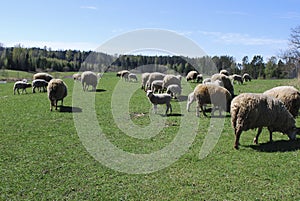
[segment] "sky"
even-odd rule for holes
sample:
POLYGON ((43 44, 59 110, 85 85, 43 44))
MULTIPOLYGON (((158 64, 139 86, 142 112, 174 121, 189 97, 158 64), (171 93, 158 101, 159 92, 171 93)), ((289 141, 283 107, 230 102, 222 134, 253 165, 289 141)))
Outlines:
MULTIPOLYGON (((12 0, 6 1, 0 0, 1 11, 0 16, 0 42, 6 47, 12 47, 20 43, 23 47, 47 47, 52 49, 93 50, 117 37, 139 30, 152 29, 170 31, 194 42, 209 56, 216 56, 226 55, 233 56, 239 63, 245 55, 251 58, 255 55, 261 55, 266 60, 272 56, 278 56, 280 52, 288 47, 288 40, 292 29, 300 25, 300 0, 211 0, 207 1, 199 0, 153 0, 149 1, 137 0, 57 0, 47 0, 43 1, 37 0, 12 0)), ((138 43, 138 40, 133 42, 138 43)))

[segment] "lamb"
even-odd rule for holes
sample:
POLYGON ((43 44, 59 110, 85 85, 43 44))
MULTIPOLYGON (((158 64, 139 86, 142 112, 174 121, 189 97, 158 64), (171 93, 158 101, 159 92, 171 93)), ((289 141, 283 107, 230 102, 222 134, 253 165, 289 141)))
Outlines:
POLYGON ((137 76, 137 75, 133 73, 129 73, 128 76, 128 80, 131 81, 137 82, 138 81, 137 76))
POLYGON ((41 91, 41 87, 43 90, 43 92, 46 92, 46 89, 48 85, 48 82, 42 79, 35 79, 37 80, 33 80, 32 85, 32 92, 35 93, 35 89, 38 88, 39 88, 40 93, 41 91))
POLYGON ((194 70, 191 71, 187 74, 186 79, 188 81, 192 80, 192 81, 197 79, 198 72, 194 70))
POLYGON ((52 107, 55 106, 55 110, 57 110, 57 103, 60 99, 61 101, 61 105, 63 105, 63 100, 67 95, 67 87, 63 80, 59 79, 52 79, 48 84, 47 90, 48 92, 48 97, 50 101, 50 111, 52 111, 52 107))
POLYGON ((147 90, 150 89, 151 85, 154 80, 163 80, 166 75, 162 73, 156 72, 154 72, 150 74, 146 84, 146 88, 147 90))
POLYGON ((47 73, 37 73, 33 75, 33 80, 40 79, 42 79, 48 82, 52 79, 53 79, 53 76, 47 73))
POLYGON ((72 75, 73 79, 79 81, 81 80, 81 74, 80 73, 76 73, 72 75))
POLYGON ((162 86, 163 90, 168 88, 169 85, 179 85, 177 86, 181 87, 181 83, 180 79, 177 76, 170 74, 166 75, 165 75, 163 79, 163 84, 162 86))
POLYGON ((208 85, 200 84, 199 83, 194 90, 194 95, 197 102, 196 116, 199 117, 199 109, 200 107, 202 111, 204 116, 207 116, 204 109, 203 110, 203 106, 207 104, 211 104, 213 105, 212 114, 213 115, 215 110, 217 106, 219 110, 219 114, 221 117, 221 111, 224 111, 229 112, 230 104, 232 98, 231 95, 228 90, 223 87, 218 86, 209 84, 208 85))
POLYGON ((275 87, 271 89, 264 92, 263 94, 276 98, 282 101, 287 109, 293 116, 295 119, 298 115, 298 113, 300 106, 300 93, 295 87, 291 86, 278 86, 280 87, 275 87))
POLYGON ((179 95, 180 96, 181 95, 181 91, 182 91, 181 87, 176 84, 172 84, 168 86, 166 92, 167 93, 171 95, 173 97, 177 99, 179 95))
POLYGON ((229 76, 233 81, 237 81, 239 84, 243 84, 243 80, 242 76, 236 74, 232 74, 234 75, 229 76))
POLYGON ((144 73, 143 73, 141 77, 141 81, 142 85, 141 89, 146 90, 146 84, 149 78, 150 74, 151 73, 146 73, 148 72, 144 73))
POLYGON ((195 92, 192 92, 188 95, 187 104, 186 110, 189 112, 190 110, 190 106, 195 100, 196 102, 196 99, 194 93, 195 92))
POLYGON ((171 99, 171 95, 167 94, 152 94, 154 93, 150 90, 147 91, 147 96, 152 104, 153 104, 153 107, 154 113, 157 113, 157 105, 160 104, 166 104, 166 110, 165 114, 167 115, 167 114, 170 109, 170 113, 172 113, 172 107, 170 103, 171 99))
POLYGON ((252 78, 251 77, 248 73, 244 73, 242 77, 245 82, 251 81, 252 78))
POLYGON ((220 71, 220 75, 221 74, 228 76, 229 76, 229 72, 227 70, 223 69, 220 71))
POLYGON ((151 91, 154 92, 158 92, 158 93, 162 92, 163 88, 162 89, 163 81, 164 80, 154 80, 151 85, 151 91))
POLYGON ((258 139, 263 127, 267 127, 269 131, 270 137, 270 143, 272 140, 272 132, 281 132, 287 134, 290 139, 293 140, 296 138, 296 134, 299 130, 295 125, 295 120, 290 112, 289 112, 281 101, 277 99, 263 94, 248 93, 244 93, 237 96, 232 100, 230 112, 231 114, 231 123, 235 133, 235 141, 234 148, 238 150, 240 136, 242 132, 251 129, 259 128, 256 136, 253 143, 258 144, 258 139))
POLYGON ((87 91, 89 86, 91 85, 92 86, 92 90, 95 91, 96 91, 96 88, 98 80, 97 76, 94 72, 88 71, 86 71, 82 73, 81 78, 82 85, 83 89, 83 91, 87 91))
POLYGON ((230 79, 229 78, 229 77, 223 74, 215 74, 211 77, 211 81, 213 82, 217 80, 218 80, 222 81, 224 88, 226 88, 230 93, 233 98, 234 96, 234 89, 230 79))
POLYGON ((16 89, 19 95, 20 94, 19 89, 22 89, 22 94, 23 92, 27 93, 26 88, 30 88, 32 85, 29 83, 22 81, 19 81, 15 82, 13 89, 14 96, 15 94, 16 89))

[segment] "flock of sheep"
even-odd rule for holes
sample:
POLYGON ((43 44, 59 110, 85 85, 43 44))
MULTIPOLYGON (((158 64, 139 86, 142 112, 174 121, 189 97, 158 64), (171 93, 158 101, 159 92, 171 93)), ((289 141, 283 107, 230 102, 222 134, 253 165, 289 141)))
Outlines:
MULTIPOLYGON (((300 92, 295 88, 291 86, 282 86, 276 87, 262 93, 245 93, 235 96, 233 86, 235 82, 241 83, 251 81, 251 77, 247 73, 242 76, 235 74, 231 75, 225 70, 221 70, 220 73, 215 74, 209 78, 203 79, 203 76, 196 71, 190 71, 186 77, 186 81, 194 81, 199 83, 192 92, 188 95, 186 111, 190 111, 190 106, 193 102, 197 102, 196 111, 196 116, 200 117, 200 110, 206 117, 206 107, 209 103, 212 108, 212 116, 217 109, 220 116, 225 112, 229 112, 231 116, 231 124, 234 129, 235 137, 234 147, 238 150, 241 133, 250 129, 259 128, 253 143, 258 144, 258 139, 263 127, 267 127, 270 134, 270 141, 272 141, 272 132, 281 132, 288 135, 289 139, 294 140, 300 129, 296 127, 295 122, 300 106, 300 92)), ((172 113, 172 109, 171 102, 172 98, 177 98, 181 95, 182 89, 181 85, 182 75, 165 74, 157 72, 152 73, 143 73, 141 77, 141 87, 146 93, 146 95, 153 106, 154 113, 157 113, 157 105, 166 104, 166 110, 165 114, 172 113)), ((32 91, 34 94, 36 89, 45 92, 47 91, 50 102, 50 111, 54 106, 57 111, 57 102, 60 100, 63 106, 63 100, 67 95, 67 85, 60 79, 55 79, 50 75, 46 73, 38 73, 33 76, 32 84, 28 83, 27 80, 17 81, 14 85, 14 94, 22 88, 22 92, 26 92, 26 88, 32 87, 32 91)), ((80 74, 77 73, 73 75, 74 80, 81 80, 83 91, 87 91, 90 85, 95 92, 98 82, 103 74, 87 71, 80 74)), ((126 81, 138 82, 137 75, 126 70, 117 72, 117 75, 126 81)))

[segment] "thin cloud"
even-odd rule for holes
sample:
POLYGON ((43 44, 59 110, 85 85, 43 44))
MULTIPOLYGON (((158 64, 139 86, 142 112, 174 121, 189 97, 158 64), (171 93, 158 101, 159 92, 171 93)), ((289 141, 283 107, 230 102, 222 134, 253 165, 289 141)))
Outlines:
POLYGON ((94 6, 82 6, 79 8, 84 9, 97 10, 98 10, 98 8, 94 6))
POLYGON ((300 19, 300 13, 296 12, 288 12, 284 14, 279 17, 279 18, 284 19, 300 19))

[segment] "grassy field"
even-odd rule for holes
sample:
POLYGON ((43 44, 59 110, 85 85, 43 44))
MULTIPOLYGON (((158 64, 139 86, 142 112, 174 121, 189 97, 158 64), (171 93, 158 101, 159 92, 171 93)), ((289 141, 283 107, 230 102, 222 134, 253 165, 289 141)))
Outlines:
MULTIPOLYGON (((233 149, 234 135, 230 123, 230 115, 226 116, 223 130, 218 142, 210 154, 203 159, 199 159, 199 153, 209 126, 210 118, 195 117, 195 103, 190 112, 199 124, 195 138, 186 152, 175 162, 166 168, 146 174, 129 174, 111 169, 96 160, 88 152, 78 134, 73 120, 84 114, 85 108, 78 105, 72 105, 72 94, 74 82, 71 78, 64 78, 69 90, 69 94, 64 101, 65 107, 59 111, 49 112, 49 102, 45 93, 32 94, 29 89, 27 94, 13 95, 13 83, 0 84, 0 117, 1 121, 0 138, 0 200, 300 200, 300 193, 299 153, 300 147, 299 139, 295 142, 288 142, 288 137, 279 133, 273 133, 274 144, 268 144, 268 131, 264 129, 260 139, 260 145, 253 145, 252 141, 256 131, 252 130, 243 133, 240 141, 241 145, 238 151, 233 149)), ((159 134, 148 139, 139 139, 129 136, 120 130, 113 117, 111 106, 111 98, 119 79, 113 74, 107 73, 101 80, 97 88, 97 92, 86 92, 84 96, 95 100, 95 107, 98 123, 106 137, 113 144, 126 152, 135 153, 151 153, 162 149, 174 139, 182 121, 180 107, 181 102, 171 101, 175 115, 163 117, 164 108, 159 107, 159 113, 153 117, 165 122, 165 127, 159 134)), ((142 90, 135 90, 129 102, 129 109, 128 114, 136 126, 145 127, 151 123, 151 106, 142 90)), ((254 80, 243 85, 235 85, 235 93, 252 92, 261 92, 272 87, 282 85, 294 85, 298 87, 297 80, 254 80)), ((141 85, 139 83, 124 83, 124 88, 141 85)), ((296 125, 300 126, 300 121, 298 117, 296 125)))

